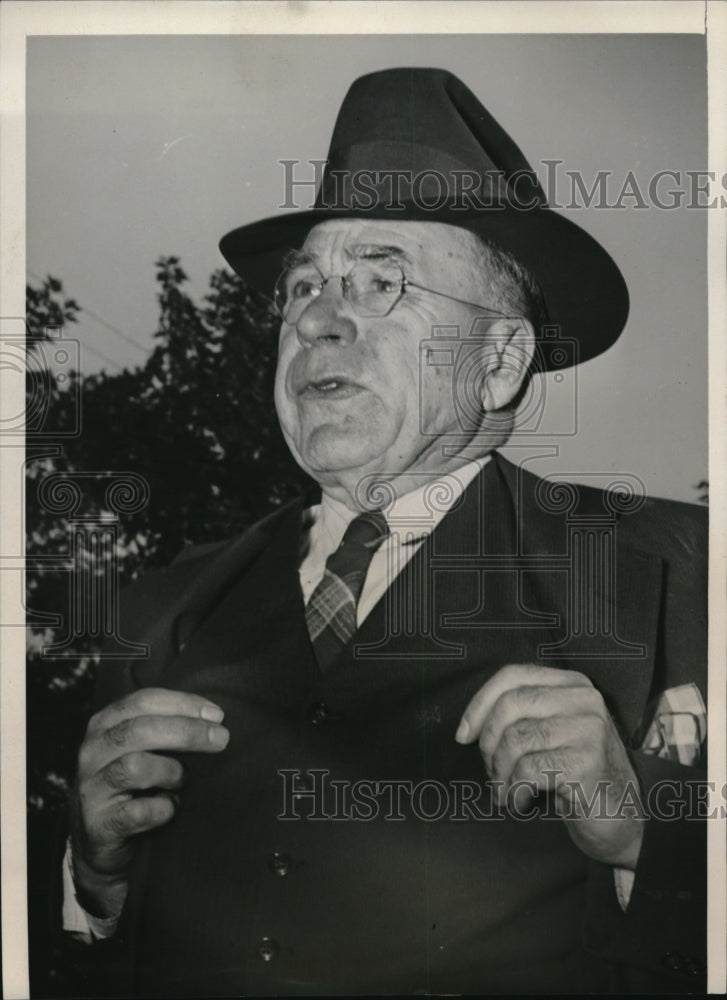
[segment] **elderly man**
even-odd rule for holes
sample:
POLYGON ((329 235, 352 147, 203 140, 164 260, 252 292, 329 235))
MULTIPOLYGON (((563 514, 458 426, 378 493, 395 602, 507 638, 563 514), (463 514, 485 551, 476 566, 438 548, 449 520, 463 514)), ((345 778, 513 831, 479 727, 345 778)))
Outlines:
POLYGON ((140 995, 605 992, 695 988, 704 970, 704 841, 696 769, 705 733, 704 536, 701 512, 685 505, 555 486, 507 463, 494 450, 509 437, 532 374, 596 355, 612 344, 625 322, 629 299, 612 259, 586 233, 550 211, 521 153, 460 80, 440 70, 391 70, 357 80, 341 108, 319 201, 313 210, 244 227, 223 239, 222 250, 238 272, 272 293, 282 321, 274 404, 290 451, 320 487, 229 542, 186 552, 169 570, 148 576, 126 594, 125 628, 150 646, 150 659, 106 668, 80 755, 65 868, 64 924, 113 987, 140 995))

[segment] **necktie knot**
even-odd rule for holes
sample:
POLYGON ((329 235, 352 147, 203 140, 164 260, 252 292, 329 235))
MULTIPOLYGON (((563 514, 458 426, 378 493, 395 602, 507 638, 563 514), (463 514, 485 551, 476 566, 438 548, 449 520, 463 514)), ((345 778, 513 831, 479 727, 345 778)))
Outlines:
POLYGON ((378 509, 361 513, 350 522, 342 538, 341 546, 355 545, 363 547, 373 553, 389 533, 389 528, 383 513, 378 509))
POLYGON ((349 523, 339 546, 326 560, 326 569, 345 581, 352 593, 354 604, 357 603, 368 567, 375 552, 389 532, 388 525, 380 509, 361 513, 349 523))

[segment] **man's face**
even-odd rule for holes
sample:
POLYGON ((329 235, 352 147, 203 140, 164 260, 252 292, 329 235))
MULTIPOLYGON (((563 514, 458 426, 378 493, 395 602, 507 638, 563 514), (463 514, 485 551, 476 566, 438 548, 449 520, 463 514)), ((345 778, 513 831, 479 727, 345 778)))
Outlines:
MULTIPOLYGON (((340 280, 330 281, 293 324, 282 322, 275 394, 277 411, 287 443, 298 463, 324 487, 346 486, 372 472, 390 479, 407 471, 444 471, 440 438, 458 430, 452 387, 452 368, 436 365, 420 367, 420 345, 437 326, 459 327, 464 336, 478 310, 410 286, 388 316, 361 318, 343 294, 340 280)), ((465 230, 439 223, 393 223, 364 220, 338 220, 321 223, 310 232, 303 247, 324 277, 348 275, 356 260, 392 253, 409 280, 470 302, 487 303, 484 278, 473 236, 465 230)))

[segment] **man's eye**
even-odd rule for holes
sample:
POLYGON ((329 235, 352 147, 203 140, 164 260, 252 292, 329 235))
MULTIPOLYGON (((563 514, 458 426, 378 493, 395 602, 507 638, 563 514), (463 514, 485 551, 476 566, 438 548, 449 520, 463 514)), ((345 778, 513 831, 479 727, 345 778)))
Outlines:
POLYGON ((318 284, 311 280, 307 279, 299 279, 291 284, 288 295, 289 299, 296 299, 307 298, 315 295, 318 289, 318 284))
POLYGON ((374 280, 374 287, 377 292, 384 293, 391 293, 398 292, 400 285, 400 279, 377 277, 374 280))
POLYGON ((398 292, 401 284, 401 278, 398 273, 392 274, 391 272, 371 271, 360 276, 363 278, 363 285, 367 291, 379 294, 388 294, 398 292))

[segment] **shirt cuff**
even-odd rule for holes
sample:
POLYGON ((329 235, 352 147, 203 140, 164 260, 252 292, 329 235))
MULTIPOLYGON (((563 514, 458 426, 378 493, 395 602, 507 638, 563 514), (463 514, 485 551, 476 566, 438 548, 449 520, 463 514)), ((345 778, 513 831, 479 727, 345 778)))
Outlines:
POLYGON ((634 883, 635 873, 631 869, 614 868, 614 878, 617 897, 621 910, 625 912, 629 903, 634 883))
POLYGON ((70 837, 67 842, 62 864, 63 890, 63 930, 72 934, 78 939, 90 945, 93 941, 111 937, 115 932, 119 921, 119 917, 102 918, 89 914, 77 900, 73 878, 72 855, 70 837))

